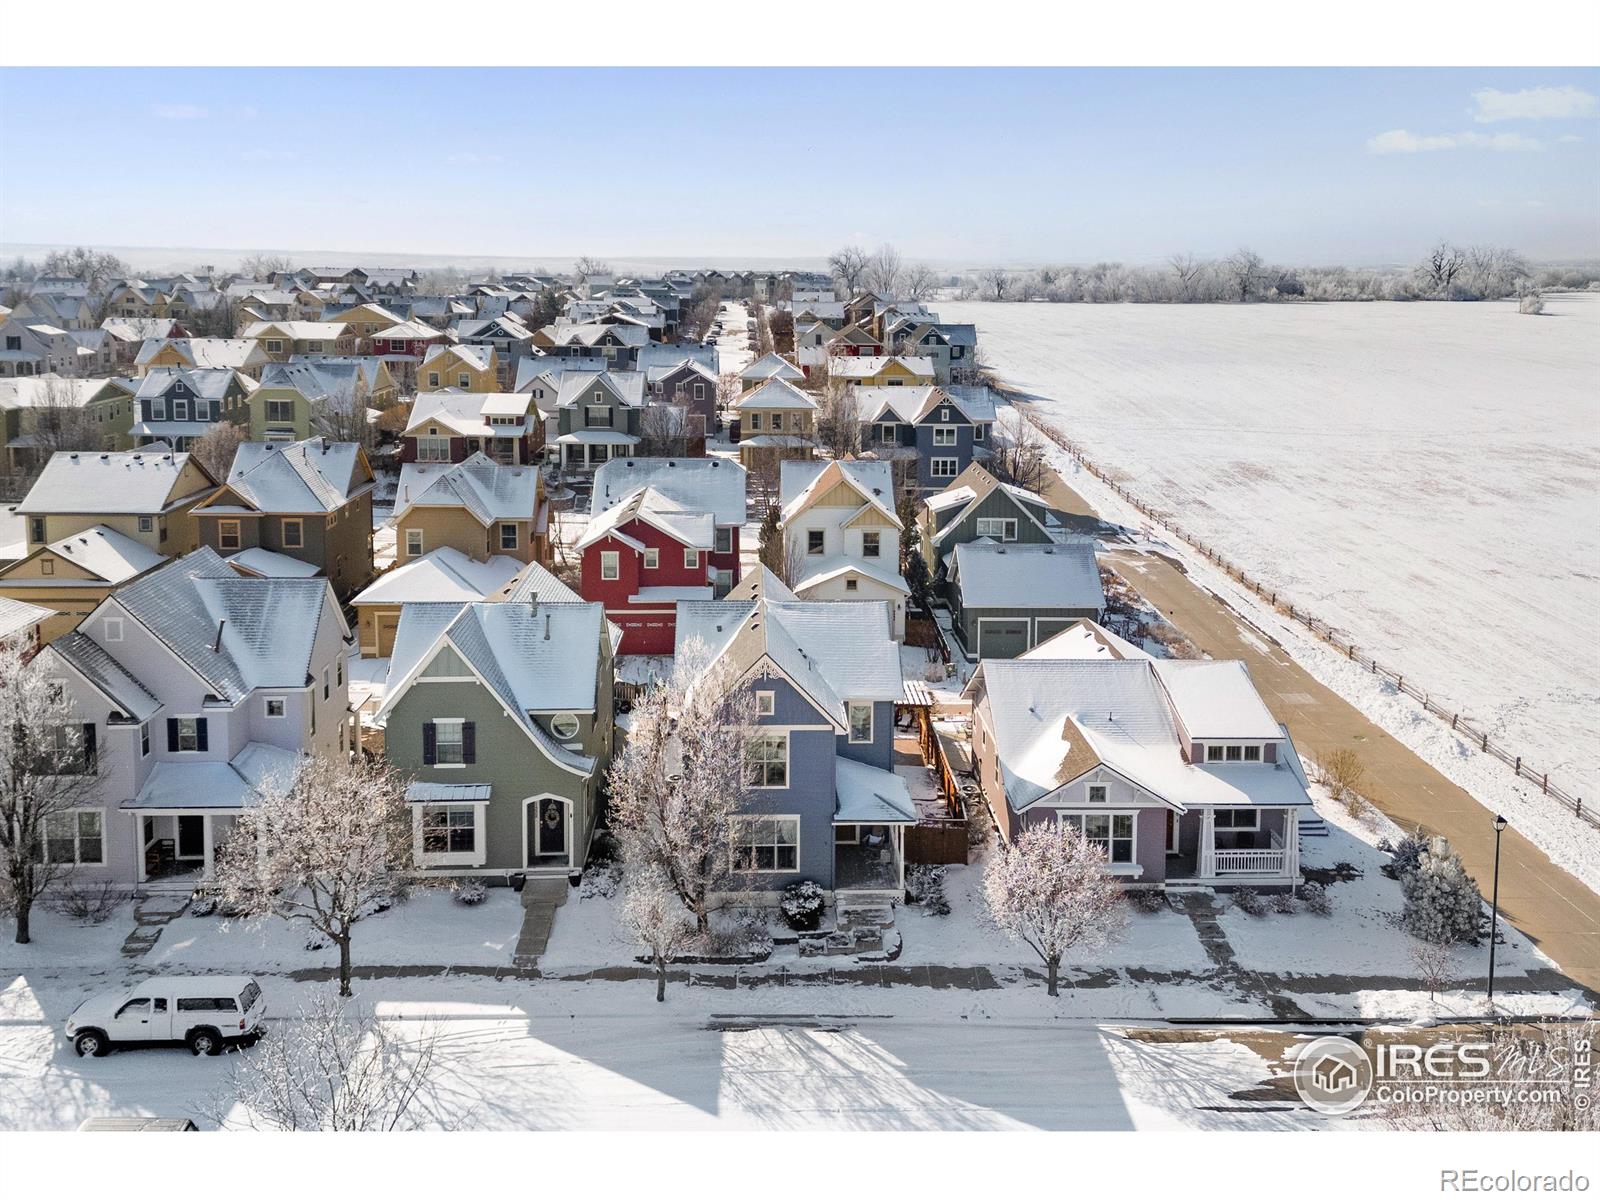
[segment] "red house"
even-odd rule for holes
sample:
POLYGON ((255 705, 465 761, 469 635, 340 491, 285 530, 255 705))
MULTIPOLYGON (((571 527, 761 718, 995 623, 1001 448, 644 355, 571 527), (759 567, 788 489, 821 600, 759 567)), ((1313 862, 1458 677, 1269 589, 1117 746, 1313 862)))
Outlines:
POLYGON ((620 654, 670 655, 674 650, 676 607, 680 600, 713 600, 719 583, 737 574, 737 544, 720 535, 713 514, 684 507, 653 487, 646 485, 628 494, 624 499, 592 520, 577 546, 581 554, 581 594, 585 600, 603 602, 608 618, 623 630, 620 654))

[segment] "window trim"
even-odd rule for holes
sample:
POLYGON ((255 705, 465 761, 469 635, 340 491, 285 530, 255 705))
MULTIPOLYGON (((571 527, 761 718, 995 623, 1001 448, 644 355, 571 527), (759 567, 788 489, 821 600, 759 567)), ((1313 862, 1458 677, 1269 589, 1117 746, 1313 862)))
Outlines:
POLYGON ((429 723, 434 727, 434 762, 427 765, 440 769, 463 769, 467 764, 465 760, 465 718, 434 716, 429 723), (441 748, 444 744, 439 735, 441 726, 451 726, 456 730, 457 738, 454 743, 461 757, 458 761, 447 762, 442 760, 441 748))
POLYGON ((304 532, 304 518, 285 518, 281 519, 282 543, 285 549, 305 549, 304 532), (294 530, 294 541, 290 540, 290 529, 294 530))
POLYGON ((39 848, 40 863, 49 865, 72 866, 106 866, 106 827, 105 808, 93 805, 83 805, 57 810, 47 815, 40 833, 39 848), (72 831, 73 853, 70 861, 64 859, 58 862, 50 857, 49 850, 50 837, 49 823, 52 818, 72 816, 72 831), (99 827, 98 839, 100 843, 99 857, 94 860, 85 860, 82 856, 82 845, 83 837, 78 817, 83 814, 89 814, 97 819, 99 827))
POLYGON ((286 719, 287 713, 286 698, 281 696, 268 696, 263 698, 263 716, 268 719, 286 719), (275 713, 271 710, 275 704, 281 710, 275 713))
POLYGON ((755 693, 756 711, 758 716, 770 716, 775 714, 775 692, 770 690, 760 690, 755 693))
POLYGON ((931 457, 929 461, 931 478, 942 479, 954 479, 959 473, 959 459, 951 457, 931 457))
POLYGON ((953 448, 958 445, 957 432, 955 426, 936 426, 933 430, 933 446, 938 447, 948 447, 953 448))
POLYGON ((1109 803, 1109 785, 1105 783, 1088 783, 1085 788, 1086 802, 1099 805, 1109 803))
POLYGON ((873 704, 869 701, 847 701, 847 743, 852 744, 869 744, 874 740, 875 724, 875 716, 873 704), (857 737, 855 717, 858 710, 865 710, 867 718, 865 737, 857 737))
MULTIPOLYGON (((413 846, 414 860, 419 868, 480 867, 486 862, 485 831, 485 801, 457 801, 445 803, 417 804, 413 806, 413 846), (470 810, 473 815, 472 825, 473 845, 471 851, 427 851, 425 845, 427 816, 430 810, 470 810)), ((447 817, 445 828, 447 843, 450 827, 447 817)))
POLYGON ((659 564, 659 551, 657 547, 648 546, 644 549, 643 562, 643 568, 647 570, 653 570, 658 568, 659 564))
POLYGON ((683 565, 685 569, 691 570, 700 568, 700 554, 699 550, 691 547, 685 547, 683 553, 683 565))
POLYGON ((569 741, 578 737, 581 730, 581 722, 577 714, 569 711, 552 714, 550 718, 550 730, 553 736, 563 741, 569 741), (562 722, 571 722, 570 732, 563 732, 557 725, 562 722))
POLYGON ((1062 810, 1056 810, 1058 829, 1070 824, 1076 824, 1084 839, 1092 844, 1098 844, 1101 839, 1090 837, 1086 831, 1087 819, 1103 819, 1107 822, 1105 843, 1106 869, 1117 871, 1140 867, 1137 856, 1138 846, 1137 810, 1096 810, 1091 812, 1062 810), (1128 844, 1128 859, 1122 862, 1114 858, 1114 843, 1125 840, 1128 844), (1124 837, 1114 836, 1115 820, 1122 817, 1129 818, 1129 833, 1124 837))
POLYGON ((424 553, 424 532, 421 528, 407 527, 404 531, 404 539, 406 558, 419 557, 424 553))
POLYGON ((800 871, 803 822, 799 814, 783 813, 741 814, 731 818, 729 845, 731 867, 737 875, 752 875, 796 874, 800 871), (734 831, 763 822, 792 822, 794 831, 793 843, 777 841, 757 843, 753 840, 745 841, 734 831), (761 846, 769 846, 774 852, 773 867, 760 867, 755 865, 755 850, 761 846), (794 863, 793 867, 777 865, 777 851, 780 847, 793 850, 794 863), (750 849, 749 866, 742 865, 738 857, 742 845, 750 849))
POLYGON ((519 538, 517 524, 513 521, 503 521, 498 523, 499 529, 499 550, 514 550, 519 548, 519 538))
POLYGON ((746 737, 744 749, 744 763, 746 770, 746 788, 753 791, 784 790, 790 786, 791 774, 791 740, 789 731, 759 728, 746 737), (770 782, 750 783, 749 767, 759 764, 763 769, 760 777, 765 781, 771 778, 771 768, 778 764, 776 759, 764 759, 754 760, 750 757, 751 745, 757 741, 773 742, 781 739, 783 749, 782 768, 782 781, 777 783, 770 782))
POLYGON ((599 552, 600 566, 600 579, 605 582, 616 581, 620 580, 620 552, 612 550, 603 550, 599 552))

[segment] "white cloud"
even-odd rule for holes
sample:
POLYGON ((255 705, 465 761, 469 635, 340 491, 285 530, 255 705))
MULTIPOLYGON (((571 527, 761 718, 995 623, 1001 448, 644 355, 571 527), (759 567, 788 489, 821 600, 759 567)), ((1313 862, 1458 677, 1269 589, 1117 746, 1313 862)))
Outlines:
POLYGON ((1600 115, 1600 98, 1575 86, 1527 88, 1516 92, 1504 92, 1493 89, 1478 90, 1473 93, 1475 104, 1474 119, 1480 123, 1514 120, 1572 119, 1600 115))
POLYGON ((1536 140, 1514 133, 1487 134, 1470 131, 1460 133, 1433 135, 1421 135, 1400 129, 1385 132, 1369 139, 1366 144, 1369 154, 1406 154, 1467 148, 1486 149, 1496 151, 1524 151, 1542 149, 1542 144, 1536 140))
POLYGON ((207 109, 202 106, 187 104, 164 104, 155 104, 152 111, 156 117, 166 120, 190 120, 204 118, 207 114, 207 109))

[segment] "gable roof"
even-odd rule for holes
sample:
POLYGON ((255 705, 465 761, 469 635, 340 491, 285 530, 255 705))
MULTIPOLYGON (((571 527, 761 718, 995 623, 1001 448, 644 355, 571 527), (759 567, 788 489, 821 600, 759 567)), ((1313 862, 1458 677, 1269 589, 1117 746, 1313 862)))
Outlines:
MULTIPOLYGON (((25 515, 59 513, 90 514, 158 514, 173 502, 175 485, 190 460, 190 454, 156 451, 92 452, 56 452, 51 458, 16 511, 25 515)), ((197 460, 193 465, 201 474, 204 488, 216 483, 197 460)))
POLYGON ((737 413, 747 410, 815 410, 819 407, 813 398, 784 379, 772 378, 745 393, 734 401, 730 407, 737 413))
POLYGON ((1024 659, 1096 659, 1109 660, 1132 659, 1151 659, 1151 655, 1093 620, 1080 617, 1060 631, 1043 640, 1016 657, 1024 659))
POLYGON ((506 602, 565 603, 582 603, 582 597, 537 561, 526 564, 503 588, 489 598, 506 602))
POLYGON ((634 520, 643 521, 686 547, 710 551, 715 546, 715 522, 712 514, 684 506, 651 486, 641 486, 602 513, 592 517, 574 548, 581 550, 609 536, 621 536, 620 527, 634 520))
POLYGON ((583 403, 590 403, 593 391, 597 388, 604 388, 622 404, 633 407, 642 407, 646 404, 645 387, 646 379, 640 372, 607 370, 597 372, 566 372, 562 375, 557 392, 557 405, 563 408, 583 403))
POLYGON ((879 375, 893 365, 897 365, 914 375, 932 378, 934 373, 932 359, 924 356, 844 356, 833 359, 830 364, 830 374, 840 379, 867 378, 879 375))
MULTIPOLYGON (((427 347, 423 361, 423 367, 437 366, 439 361, 447 356, 452 356, 472 370, 481 372, 490 369, 494 356, 494 347, 489 345, 455 344, 445 344, 435 343, 427 347)), ((429 329, 427 336, 440 336, 438 331, 429 329)), ((374 337, 386 336, 380 333, 374 337)))
POLYGON ((955 547, 952 578, 960 593, 962 608, 1053 609, 1059 608, 1104 610, 1105 599, 1092 540, 1049 544, 997 543, 986 537, 955 547))
POLYGON ((225 398, 230 390, 241 378, 234 369, 227 367, 194 367, 164 366, 151 368, 139 382, 136 394, 139 399, 164 395, 168 389, 180 382, 187 386, 196 396, 209 400, 220 400, 225 398))
POLYGON ((1002 483, 978 462, 973 462, 942 491, 924 500, 925 506, 942 520, 932 539, 935 546, 941 544, 980 503, 997 492, 1017 510, 1020 518, 1026 518, 1048 537, 1053 539, 1060 530, 1059 522, 1042 496, 1011 484, 1002 483), (959 510, 949 517, 943 516, 959 504, 959 510))
POLYGON ((524 563, 508 556, 497 555, 480 562, 451 547, 442 547, 386 572, 350 601, 352 605, 397 604, 435 601, 462 602, 481 600, 506 587, 522 570, 524 563))
POLYGON ((746 519, 747 472, 740 464, 730 459, 709 456, 701 458, 611 458, 595 470, 590 510, 592 515, 600 514, 640 488, 647 486, 684 508, 712 513, 717 525, 742 525, 746 519))
POLYGON ((527 431, 528 411, 534 404, 525 393, 479 392, 445 389, 419 392, 408 419, 404 436, 418 436, 418 430, 430 423, 444 426, 455 433, 469 437, 519 436, 527 431), (490 425, 488 419, 490 414, 521 417, 516 423, 490 425))
POLYGON ((898 529, 902 524, 895 511, 892 467, 889 462, 878 460, 836 460, 825 462, 802 460, 784 460, 780 469, 780 504, 783 521, 787 523, 805 511, 813 501, 825 495, 837 484, 844 484, 860 496, 862 504, 874 508, 898 529))
POLYGON ((805 379, 805 371, 775 352, 770 352, 756 359, 740 372, 740 380, 774 380, 789 381, 805 379))
POLYGON ((37 625, 54 614, 53 610, 8 597, 0 597, 0 639, 10 638, 37 625))
POLYGON ((729 602, 754 601, 765 599, 787 602, 799 600, 794 592, 765 565, 759 564, 750 569, 722 599, 729 602))
POLYGON ((1160 660, 1153 660, 1153 667, 1185 730, 1191 738, 1272 739, 1280 736, 1279 724, 1269 711, 1255 688, 1244 663, 1236 660, 1160 660))
POLYGON ((248 503, 256 511, 266 513, 327 513, 340 509, 373 483, 359 443, 332 442, 320 437, 293 443, 247 442, 238 446, 226 485, 207 499, 197 512, 225 511, 228 492, 248 503))
POLYGON ((327 579, 270 579, 242 577, 211 549, 204 546, 129 583, 102 603, 120 606, 164 644, 223 700, 236 701, 257 687, 305 687, 309 675, 313 649, 324 615, 329 615, 346 634, 327 579))
POLYGON ((73 630, 51 641, 44 653, 55 653, 131 720, 141 722, 147 719, 162 707, 161 703, 101 646, 79 630, 73 630))
POLYGON ((397 495, 397 520, 413 507, 463 507, 485 526, 495 520, 533 519, 537 514, 539 478, 537 467, 498 464, 479 451, 459 464, 407 463, 402 465, 397 495))
POLYGON ((73 562, 92 575, 107 582, 117 584, 141 574, 167 561, 166 557, 134 539, 104 525, 96 525, 48 544, 35 554, 47 549, 65 560, 73 562))

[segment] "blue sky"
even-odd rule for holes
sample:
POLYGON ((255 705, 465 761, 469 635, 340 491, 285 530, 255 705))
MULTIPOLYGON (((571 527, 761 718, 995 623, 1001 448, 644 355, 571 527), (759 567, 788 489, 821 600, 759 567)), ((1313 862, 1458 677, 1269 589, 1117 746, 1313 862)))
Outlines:
POLYGON ((1510 244, 1537 258, 1600 256, 1600 72, 1593 69, 1238 70, 522 69, 64 69, 0 69, 0 241, 521 256, 818 257, 845 241, 896 243, 906 256, 948 263, 1158 260, 1175 250, 1218 255, 1246 243, 1272 259, 1293 263, 1410 261, 1434 237, 1510 244))

